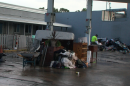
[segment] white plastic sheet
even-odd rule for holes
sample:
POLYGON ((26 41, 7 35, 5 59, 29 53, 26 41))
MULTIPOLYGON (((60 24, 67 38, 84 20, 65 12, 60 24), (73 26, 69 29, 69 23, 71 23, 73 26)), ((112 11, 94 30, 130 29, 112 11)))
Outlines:
POLYGON ((87 63, 90 63, 91 55, 91 51, 87 51, 87 63))
MULTIPOLYGON (((35 36, 35 38, 41 41, 43 39, 49 39, 51 36, 52 35, 52 31, 46 30, 37 30, 35 36)), ((72 40, 74 39, 74 34, 69 32, 64 32, 56 31, 56 36, 57 34, 56 39, 72 40)))

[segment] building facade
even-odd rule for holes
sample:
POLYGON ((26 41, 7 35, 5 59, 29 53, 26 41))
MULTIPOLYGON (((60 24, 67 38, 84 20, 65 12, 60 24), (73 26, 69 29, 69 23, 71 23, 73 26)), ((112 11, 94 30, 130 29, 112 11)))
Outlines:
MULTIPOLYGON (((48 11, 41 9, 36 9, 27 7, 19 6, 5 3, 1 3, 0 1, 0 34, 5 34, 12 35, 16 34, 21 35, 35 35, 35 34, 37 30, 44 30, 46 29, 46 25, 47 25, 45 21, 45 13, 48 11)), ((62 28, 60 27, 70 27, 72 26, 58 23, 54 23, 54 26, 62 28)))
MULTIPOLYGON (((128 8, 126 10, 122 9, 116 9, 112 11, 114 12, 108 12, 110 13, 106 15, 105 18, 106 21, 104 21, 103 16, 103 12, 105 11, 93 11, 92 14, 92 29, 91 36, 96 35, 94 34, 98 34, 99 38, 105 38, 105 37, 109 39, 119 38, 121 41, 127 44, 130 44, 130 37, 129 39, 130 33, 129 35, 130 29, 130 4, 128 4, 128 8), (119 14, 115 12, 117 12, 118 11, 123 11, 123 13, 124 13, 125 10, 125 14, 119 14), (111 14, 111 16, 107 16, 109 15, 111 14), (115 15, 112 15, 113 14, 115 15), (112 18, 109 18, 110 17, 112 18)), ((86 36, 88 37, 85 32, 86 28, 86 12, 69 12, 67 13, 57 13, 56 16, 56 21, 59 22, 71 25, 74 26, 70 29, 68 29, 69 32, 73 32, 75 36, 75 40, 73 41, 78 42, 78 38, 86 36)), ((61 29, 55 28, 55 30, 59 30, 61 29)))

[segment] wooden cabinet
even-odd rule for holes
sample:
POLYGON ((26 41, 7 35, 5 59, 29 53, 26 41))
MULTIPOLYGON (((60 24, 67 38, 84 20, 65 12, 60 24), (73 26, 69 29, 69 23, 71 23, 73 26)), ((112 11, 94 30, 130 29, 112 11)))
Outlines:
POLYGON ((48 47, 45 60, 44 66, 50 66, 51 61, 55 60, 54 59, 54 52, 62 48, 60 47, 48 47))
POLYGON ((83 60, 86 61, 87 61, 87 43, 74 43, 73 46, 73 51, 77 54, 78 58, 83 60))

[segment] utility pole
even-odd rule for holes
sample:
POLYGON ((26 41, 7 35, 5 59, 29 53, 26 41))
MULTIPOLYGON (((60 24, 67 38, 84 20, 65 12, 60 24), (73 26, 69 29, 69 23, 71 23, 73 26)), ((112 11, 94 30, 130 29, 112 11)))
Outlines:
POLYGON ((45 20, 47 23, 47 29, 53 31, 53 27, 54 19, 55 15, 53 11, 54 7, 54 0, 48 0, 48 5, 47 12, 45 16, 46 16, 45 19, 45 20))
POLYGON ((87 11, 86 21, 86 25, 85 36, 87 37, 88 41, 88 45, 90 45, 90 40, 91 32, 92 26, 91 28, 92 15, 92 6, 93 0, 86 0, 87 2, 87 7, 86 5, 87 11))

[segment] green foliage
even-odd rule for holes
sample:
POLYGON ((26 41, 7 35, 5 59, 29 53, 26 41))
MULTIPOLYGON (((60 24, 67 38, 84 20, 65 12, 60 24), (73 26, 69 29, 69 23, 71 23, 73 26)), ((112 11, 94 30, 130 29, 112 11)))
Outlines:
POLYGON ((87 11, 87 9, 85 8, 83 8, 82 11, 87 11))
POLYGON ((51 42, 49 39, 45 41, 45 45, 51 46, 49 45, 51 45, 50 41, 51 42))
POLYGON ((54 7, 53 9, 54 13, 55 13, 59 12, 57 8, 54 7))
POLYGON ((59 41, 56 42, 56 47, 60 47, 61 46, 61 42, 59 41))
POLYGON ((74 11, 76 12, 80 12, 80 10, 76 10, 78 11, 74 11))
POLYGON ((78 12, 87 11, 87 9, 85 8, 84 8, 80 11, 81 10, 77 10, 74 12, 78 12))
POLYGON ((64 8, 60 8, 59 12, 69 12, 69 10, 64 8))
POLYGON ((42 8, 38 8, 41 9, 46 9, 44 7, 40 7, 42 8))

